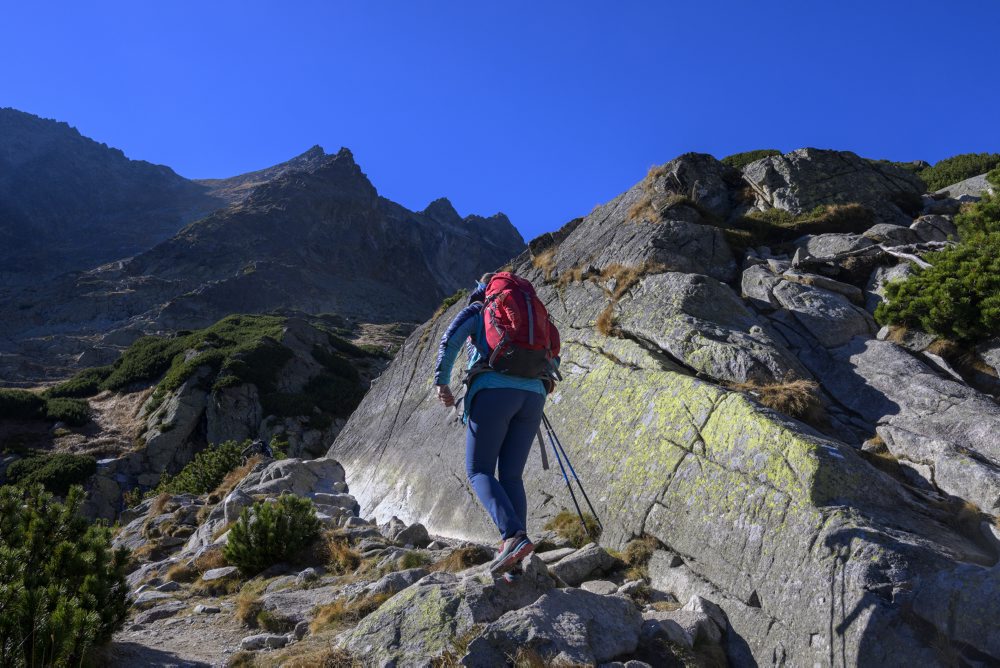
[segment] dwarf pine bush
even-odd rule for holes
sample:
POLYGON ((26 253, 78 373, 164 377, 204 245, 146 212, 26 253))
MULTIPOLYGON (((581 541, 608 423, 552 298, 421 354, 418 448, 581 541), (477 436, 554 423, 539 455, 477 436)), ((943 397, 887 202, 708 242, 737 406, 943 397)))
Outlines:
POLYGON ((42 453, 14 461, 9 466, 6 472, 7 482, 25 487, 41 484, 49 492, 62 496, 66 495, 72 486, 82 483, 97 471, 96 460, 91 456, 66 453, 42 453))
POLYGON ((27 487, 0 486, 0 666, 77 666, 84 662, 89 649, 109 641, 113 633, 123 625, 128 609, 125 576, 127 551, 111 549, 111 530, 102 524, 90 524, 78 513, 84 497, 81 487, 73 487, 62 504, 40 486, 27 487))
POLYGON ((290 560, 311 545, 320 536, 320 523, 315 514, 313 505, 310 500, 293 495, 283 495, 273 502, 259 501, 250 508, 245 508, 229 533, 223 554, 228 563, 237 567, 244 576, 250 577, 277 563, 290 560))
POLYGON ((230 440, 217 445, 211 446, 200 452, 174 476, 165 476, 153 492, 158 493, 182 494, 187 493, 198 495, 205 494, 215 489, 231 471, 239 467, 242 461, 242 450, 249 444, 249 440, 242 443, 230 440))
MULTIPOLYGON (((925 256, 931 267, 918 270, 905 281, 889 283, 886 287, 886 300, 878 306, 874 317, 882 324, 907 325, 962 344, 971 345, 1000 334, 1000 195, 985 196, 955 218, 961 240, 959 244, 925 256)), ((1000 169, 990 173, 990 180, 1000 188, 1000 169)))

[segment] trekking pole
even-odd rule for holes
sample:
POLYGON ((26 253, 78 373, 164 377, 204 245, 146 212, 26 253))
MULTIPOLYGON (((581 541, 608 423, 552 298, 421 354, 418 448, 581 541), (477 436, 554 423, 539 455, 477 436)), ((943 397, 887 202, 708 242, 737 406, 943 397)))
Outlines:
POLYGON ((590 537, 590 532, 587 526, 582 512, 568 477, 554 439, 554 435, 546 421, 545 427, 554 453, 565 481, 583 528, 586 535, 590 537))
POLYGON ((547 417, 543 412, 542 418, 547 430, 551 435, 566 461, 566 463, 584 498, 598 525, 603 533, 603 525, 580 480, 571 463, 567 454, 547 417))

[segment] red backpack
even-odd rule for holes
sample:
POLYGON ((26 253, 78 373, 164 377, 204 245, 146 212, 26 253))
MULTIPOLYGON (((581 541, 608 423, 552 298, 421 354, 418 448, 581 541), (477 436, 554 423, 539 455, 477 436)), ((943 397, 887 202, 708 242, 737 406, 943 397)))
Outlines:
POLYGON ((527 280, 508 272, 499 272, 494 275, 486 287, 484 311, 486 339, 491 352, 488 361, 489 366, 494 370, 516 376, 531 378, 551 378, 558 375, 551 360, 560 354, 560 342, 558 330, 550 320, 545 306, 537 296, 532 284, 527 280))

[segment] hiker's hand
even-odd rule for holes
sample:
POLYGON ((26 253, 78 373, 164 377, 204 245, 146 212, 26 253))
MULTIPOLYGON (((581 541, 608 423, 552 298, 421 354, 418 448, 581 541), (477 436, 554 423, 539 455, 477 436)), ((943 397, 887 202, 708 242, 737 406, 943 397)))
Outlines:
POLYGON ((455 399, 448 385, 438 385, 437 388, 438 399, 447 407, 451 407, 455 405, 455 399))

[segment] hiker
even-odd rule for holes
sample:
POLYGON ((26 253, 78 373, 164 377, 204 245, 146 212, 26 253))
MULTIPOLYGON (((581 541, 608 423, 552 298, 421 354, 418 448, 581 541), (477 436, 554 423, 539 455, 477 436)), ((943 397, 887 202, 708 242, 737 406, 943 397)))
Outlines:
POLYGON ((473 489, 499 530, 502 541, 490 571, 506 576, 535 548, 526 532, 527 504, 522 475, 532 443, 538 430, 547 393, 551 392, 558 377, 559 335, 529 281, 506 272, 484 274, 469 298, 469 303, 453 320, 441 338, 434 380, 439 400, 447 407, 455 406, 455 398, 449 385, 453 364, 460 349, 466 341, 469 361, 462 421, 467 423, 466 444, 466 472, 473 489))

